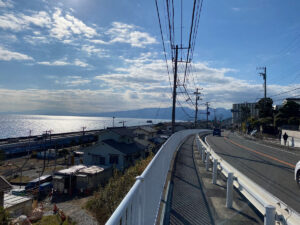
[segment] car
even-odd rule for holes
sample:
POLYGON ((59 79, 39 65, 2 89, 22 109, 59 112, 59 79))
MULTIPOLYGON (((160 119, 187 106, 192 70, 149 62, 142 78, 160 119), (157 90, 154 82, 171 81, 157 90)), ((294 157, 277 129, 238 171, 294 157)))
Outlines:
POLYGON ((300 189, 300 161, 296 164, 295 169, 295 179, 298 186, 300 189))
POLYGON ((218 128, 214 128, 213 132, 213 136, 218 135, 216 136, 221 136, 221 130, 218 128))

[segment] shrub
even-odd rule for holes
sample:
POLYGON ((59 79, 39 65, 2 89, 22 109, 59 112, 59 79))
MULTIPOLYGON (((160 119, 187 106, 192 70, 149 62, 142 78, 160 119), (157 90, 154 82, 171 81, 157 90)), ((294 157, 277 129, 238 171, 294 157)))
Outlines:
POLYGON ((154 154, 150 154, 146 159, 140 160, 135 163, 135 165, 129 168, 123 173, 116 170, 114 171, 113 176, 109 181, 105 187, 100 187, 99 191, 97 191, 91 199, 86 203, 86 207, 95 217, 100 225, 105 223, 109 218, 133 185, 135 181, 136 176, 141 175, 144 170, 152 159, 154 154))

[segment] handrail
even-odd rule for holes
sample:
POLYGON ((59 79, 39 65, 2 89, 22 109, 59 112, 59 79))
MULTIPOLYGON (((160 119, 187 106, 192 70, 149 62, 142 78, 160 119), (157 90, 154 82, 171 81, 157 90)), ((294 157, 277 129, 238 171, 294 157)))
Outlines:
POLYGON ((300 215, 295 211, 289 207, 283 202, 264 189, 248 178, 243 174, 236 169, 215 153, 211 147, 207 142, 205 137, 205 144, 198 134, 196 140, 198 150, 201 151, 209 152, 212 162, 214 159, 218 160, 221 171, 227 178, 229 173, 233 173, 235 178, 233 184, 249 201, 253 204, 255 208, 263 214, 265 218, 265 224, 275 224, 275 220, 282 222, 284 224, 290 225, 294 225, 299 224, 300 219, 300 215), (204 149, 201 147, 204 146, 204 149))
POLYGON ((174 133, 161 147, 144 171, 138 179, 109 219, 106 224, 109 225, 125 224, 130 225, 151 225, 155 224, 157 218, 162 195, 167 176, 173 155, 185 140, 188 136, 198 134, 198 133, 208 131, 201 129, 195 129, 191 130, 185 130, 174 133))

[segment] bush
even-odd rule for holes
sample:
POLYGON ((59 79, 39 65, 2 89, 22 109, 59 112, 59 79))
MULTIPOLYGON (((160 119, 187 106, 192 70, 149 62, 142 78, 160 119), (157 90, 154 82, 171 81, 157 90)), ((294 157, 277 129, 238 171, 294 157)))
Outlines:
POLYGON ((86 203, 86 207, 95 217, 100 225, 105 223, 109 218, 133 185, 135 181, 136 176, 141 175, 144 170, 152 159, 154 154, 151 154, 145 159, 137 161, 135 165, 127 169, 123 174, 115 169, 113 176, 105 187, 100 187, 99 191, 95 193, 93 197, 86 203))
POLYGON ((9 213, 2 207, 0 207, 0 224, 3 225, 8 225, 9 223, 9 213))

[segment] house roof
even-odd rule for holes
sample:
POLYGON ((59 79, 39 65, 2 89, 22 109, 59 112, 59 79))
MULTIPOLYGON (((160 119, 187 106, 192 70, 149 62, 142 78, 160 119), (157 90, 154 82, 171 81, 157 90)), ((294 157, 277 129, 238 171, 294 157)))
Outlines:
POLYGON ((112 147, 116 149, 124 154, 128 155, 133 154, 139 152, 145 148, 141 145, 137 143, 134 143, 128 144, 116 142, 115 140, 109 139, 107 140, 103 140, 103 142, 112 147))
POLYGON ((149 126, 143 126, 145 127, 141 127, 139 128, 149 133, 153 133, 158 132, 156 130, 149 126))
POLYGON ((0 191, 6 191, 12 189, 12 186, 10 184, 4 177, 0 176, 0 191))
POLYGON ((125 127, 118 127, 114 128, 109 128, 107 129, 113 132, 120 135, 120 136, 124 136, 135 137, 135 134, 134 134, 132 129, 129 129, 125 127))

